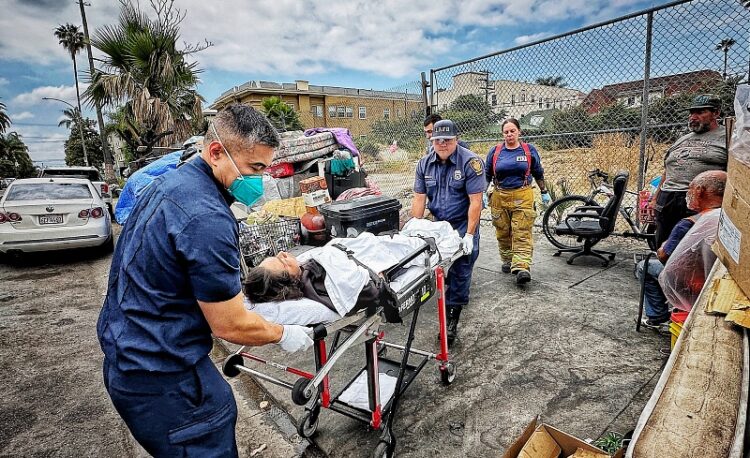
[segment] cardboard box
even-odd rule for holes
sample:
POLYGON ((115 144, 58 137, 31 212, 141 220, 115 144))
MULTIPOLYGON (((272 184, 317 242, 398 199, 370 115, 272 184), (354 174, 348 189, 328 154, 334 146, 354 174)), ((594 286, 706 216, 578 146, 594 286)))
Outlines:
POLYGON ((590 452, 589 456, 613 458, 623 458, 624 450, 619 450, 613 457, 602 450, 582 440, 541 422, 540 417, 536 417, 529 424, 521 435, 503 454, 503 458, 556 458, 560 457, 567 458, 579 451, 590 452))
POLYGON ((719 225, 717 241, 713 247, 716 254, 745 295, 750 296, 750 167, 730 155, 728 165, 728 180, 726 185, 719 225))

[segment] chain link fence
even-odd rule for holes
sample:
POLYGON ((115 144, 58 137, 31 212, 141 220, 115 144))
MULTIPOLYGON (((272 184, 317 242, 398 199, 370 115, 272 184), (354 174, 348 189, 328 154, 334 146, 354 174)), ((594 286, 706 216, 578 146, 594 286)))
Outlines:
POLYGON ((696 0, 678 2, 519 47, 431 71, 431 109, 456 122, 474 151, 484 158, 491 146, 502 142, 500 122, 511 117, 520 121, 524 141, 534 143, 540 151, 547 181, 555 194, 589 194, 588 172, 596 168, 612 174, 621 169, 630 171, 629 189, 639 189, 663 172, 663 156, 668 147, 687 131, 687 108, 695 96, 702 93, 718 94, 723 100, 723 116, 733 116, 732 102, 736 84, 747 79, 749 62, 750 12, 739 0, 696 0))
MULTIPOLYGON (((663 172, 663 155, 674 141, 687 132, 687 108, 696 94, 715 93, 723 99, 723 116, 733 116, 732 101, 736 85, 747 80, 750 63, 750 10, 739 0, 695 0, 677 2, 529 44, 430 71, 427 97, 430 111, 457 122, 463 138, 480 157, 484 158, 490 147, 502 142, 501 121, 510 117, 520 120, 524 141, 534 143, 540 152, 547 181, 554 198, 566 194, 589 194, 588 172, 597 168, 611 174, 623 169, 630 171, 629 189, 641 189, 663 172)), ((426 146, 422 130, 423 111, 374 123, 371 132, 358 138, 357 143, 369 160, 365 170, 379 183, 384 195, 399 197, 405 207, 409 206, 416 162, 424 154, 426 146)), ((388 91, 413 96, 414 107, 426 108, 421 102, 422 83, 416 82, 388 91)))

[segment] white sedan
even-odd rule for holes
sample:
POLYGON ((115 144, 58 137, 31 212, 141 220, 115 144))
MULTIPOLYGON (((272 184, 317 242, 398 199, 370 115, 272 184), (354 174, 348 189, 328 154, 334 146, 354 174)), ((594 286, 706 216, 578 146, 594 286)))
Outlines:
POLYGON ((89 180, 73 178, 33 178, 15 180, 10 185, 0 201, 0 253, 14 253, 59 250, 72 248, 99 247, 106 252, 111 252, 113 248, 113 240, 111 220, 105 204, 97 191, 89 180))

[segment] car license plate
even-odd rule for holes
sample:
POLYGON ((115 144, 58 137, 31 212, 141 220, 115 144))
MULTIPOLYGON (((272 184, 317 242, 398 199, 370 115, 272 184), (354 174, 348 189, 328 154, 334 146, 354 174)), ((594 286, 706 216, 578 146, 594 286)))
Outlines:
POLYGON ((39 216, 39 224, 58 224, 63 223, 63 215, 42 215, 44 216, 39 216))

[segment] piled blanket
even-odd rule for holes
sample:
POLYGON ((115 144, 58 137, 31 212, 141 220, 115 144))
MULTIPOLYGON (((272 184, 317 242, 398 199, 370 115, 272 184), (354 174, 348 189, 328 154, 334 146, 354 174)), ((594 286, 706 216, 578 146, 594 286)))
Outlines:
POLYGON ((303 162, 312 159, 329 155, 339 147, 333 134, 329 132, 324 132, 310 136, 306 136, 300 131, 287 132, 282 135, 280 146, 276 148, 272 165, 283 163, 290 163, 303 162))

